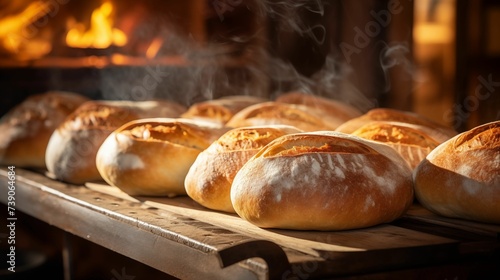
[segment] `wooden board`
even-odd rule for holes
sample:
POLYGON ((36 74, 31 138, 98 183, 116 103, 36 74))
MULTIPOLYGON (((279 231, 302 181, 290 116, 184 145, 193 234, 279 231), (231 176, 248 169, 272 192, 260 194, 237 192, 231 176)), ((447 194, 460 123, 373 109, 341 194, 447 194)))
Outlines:
POLYGON ((86 186, 92 190, 116 196, 130 201, 139 202, 146 206, 155 207, 191 217, 191 218, 213 224, 239 233, 251 235, 270 240, 280 245, 294 249, 310 255, 320 257, 322 252, 361 252, 371 250, 376 250, 422 246, 453 243, 458 241, 442 237, 394 226, 389 224, 356 230, 338 231, 328 231, 324 232, 318 231, 303 231, 268 229, 262 229, 242 219, 235 214, 229 214, 210 210, 201 206, 188 197, 165 198, 149 197, 131 197, 117 188, 105 184, 87 183, 86 186))
MULTIPOLYGON (((463 223, 438 217, 416 205, 403 218, 391 223, 357 230, 337 231, 309 231, 262 229, 242 219, 236 215, 211 210, 201 206, 187 196, 174 198, 130 196, 118 189, 103 183, 88 183, 83 186, 66 184, 49 178, 44 174, 16 168, 19 209, 50 224, 156 268, 185 279, 195 278, 201 275, 209 278, 224 279, 229 275, 249 276, 256 275, 258 279, 274 276, 301 277, 300 272, 305 270, 309 278, 320 278, 436 265, 458 261, 480 254, 487 256, 500 252, 500 243, 495 235, 498 231, 498 226, 467 222, 463 223), (181 257, 188 257, 196 262, 184 262, 181 257), (161 250, 150 250, 161 244, 161 250), (172 256, 163 252, 173 252, 172 256)), ((6 185, 7 179, 6 172, 0 169, 0 185, 6 185)))
MULTIPOLYGON (((287 249, 304 253, 307 257, 300 260, 289 256, 289 261, 297 266, 302 267, 313 260, 317 262, 315 272, 318 276, 357 273, 361 271, 377 271, 385 269, 391 269, 402 268, 411 263, 415 266, 445 262, 456 259, 462 255, 484 250, 489 251, 500 249, 498 242, 478 235, 476 239, 466 239, 468 243, 464 242, 463 234, 456 234, 451 238, 442 235, 440 230, 432 226, 430 231, 426 231, 415 225, 415 221, 422 219, 430 220, 434 226, 440 219, 417 204, 412 205, 411 211, 405 218, 410 220, 410 225, 406 226, 399 222, 381 225, 362 229, 339 231, 308 231, 269 229, 262 229, 242 219, 235 214, 224 213, 205 208, 186 196, 173 198, 157 197, 130 196, 119 189, 103 183, 87 183, 86 187, 98 192, 115 196, 125 200, 140 203, 146 207, 153 207, 188 216, 193 219, 209 223, 224 229, 261 239, 269 240, 287 249), (463 250, 463 245, 470 245, 473 249, 463 250), (485 245, 482 240, 488 240, 485 245)), ((468 222, 474 225, 473 229, 485 227, 493 232, 499 227, 468 222)))
POLYGON ((410 219, 414 221, 418 221, 438 226, 446 227, 475 234, 482 236, 494 238, 500 240, 500 225, 494 224, 483 223, 466 220, 455 218, 451 218, 438 215, 428 210, 419 204, 415 203, 406 213, 405 217, 410 219))

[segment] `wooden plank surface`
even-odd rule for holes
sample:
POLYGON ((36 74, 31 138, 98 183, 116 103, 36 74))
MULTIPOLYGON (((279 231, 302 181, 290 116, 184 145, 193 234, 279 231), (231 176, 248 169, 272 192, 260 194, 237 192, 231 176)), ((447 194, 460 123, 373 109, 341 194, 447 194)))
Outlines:
MULTIPOLYGON (((140 205, 90 190, 82 186, 71 185, 54 181, 36 173, 16 168, 16 211, 21 211, 53 226, 136 260, 166 273, 182 279, 232 279, 236 277, 244 279, 266 279, 269 270, 264 261, 260 259, 253 259, 223 269, 218 251, 256 241, 251 237, 235 234, 214 234, 212 230, 218 230, 212 225, 200 222, 192 223, 184 216, 140 205)), ((2 189, 7 185, 6 172, 0 168, 0 185, 2 189)), ((0 202, 6 203, 6 197, 1 195, 0 202)))
POLYGON ((414 204, 407 212, 404 216, 415 221, 419 221, 435 225, 443 226, 468 232, 480 235, 487 236, 494 238, 500 239, 500 225, 494 224, 483 223, 461 219, 455 218, 451 218, 438 215, 428 210, 422 206, 418 204, 414 204))
MULTIPOLYGON (((467 224, 459 230, 472 228, 475 233, 482 232, 469 239, 462 239, 460 235, 451 238, 412 226, 417 222, 436 223, 443 222, 417 206, 413 207, 404 218, 397 222, 357 230, 339 231, 309 231, 262 229, 242 219, 236 215, 211 210, 201 206, 187 196, 174 198, 129 196, 117 188, 101 183, 88 183, 83 186, 70 185, 53 180, 38 172, 17 169, 17 177, 22 186, 25 198, 31 205, 19 205, 31 211, 32 215, 54 225, 166 272, 177 269, 175 265, 165 266, 164 262, 176 263, 175 256, 156 255, 145 248, 154 244, 170 247, 179 255, 187 255, 197 260, 197 267, 189 268, 189 264, 182 263, 178 272, 183 279, 192 277, 181 273, 191 269, 196 272, 215 277, 207 272, 210 266, 217 266, 221 276, 236 273, 263 277, 268 271, 267 263, 255 258, 258 253, 270 264, 278 268, 274 272, 299 277, 298 272, 308 271, 308 277, 320 277, 403 268, 411 266, 436 265, 440 263, 454 261, 476 251, 463 250, 465 244, 474 249, 475 242, 483 242, 487 254, 500 251, 498 239, 490 237, 499 230, 496 225, 467 224), (249 259, 227 269, 220 270, 221 263, 213 256, 218 256, 222 263, 249 259), (114 225, 120 230, 105 227, 101 224, 93 224, 92 216, 96 216, 99 223, 114 225), (146 240, 136 244, 129 244, 134 238, 139 237, 146 240), (58 211, 59 215, 42 211, 58 211), (221 259, 221 254, 226 254, 227 259, 221 259), (84 211, 89 217, 80 216, 84 211), (279 258, 284 251, 284 259, 279 258)), ((6 174, 0 169, 0 173, 6 181, 6 174)), ((445 220, 448 224, 457 222, 445 220)))
POLYGON ((116 196, 129 201, 139 202, 146 206, 155 207, 191 217, 191 218, 209 223, 237 232, 270 240, 280 245, 294 249, 310 255, 320 257, 320 253, 326 251, 339 252, 361 252, 373 250, 422 246, 451 243, 455 243, 458 241, 387 224, 358 230, 336 231, 304 231, 269 229, 262 229, 242 219, 235 214, 231 214, 210 210, 201 206, 188 197, 165 198, 153 197, 131 197, 117 188, 105 184, 87 183, 86 186, 92 190, 116 196))

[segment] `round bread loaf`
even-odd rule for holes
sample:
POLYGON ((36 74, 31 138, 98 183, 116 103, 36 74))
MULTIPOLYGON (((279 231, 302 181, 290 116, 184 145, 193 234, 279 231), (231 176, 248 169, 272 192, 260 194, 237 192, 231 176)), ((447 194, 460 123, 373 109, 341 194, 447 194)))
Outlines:
POLYGON ((441 143, 429 136, 433 134, 432 130, 424 126, 417 125, 399 122, 379 121, 374 121, 362 126, 351 134, 366 139, 384 143, 395 149, 407 162, 412 169, 413 169, 435 148, 441 143))
POLYGON ((52 91, 30 96, 12 109, 0 119, 0 164, 5 165, 14 165, 18 167, 46 168, 45 161, 45 152, 51 135, 56 128, 63 122, 65 118, 79 106, 90 99, 76 93, 52 91))
POLYGON ((387 121, 400 122, 418 125, 429 128, 428 133, 432 134, 431 137, 441 143, 456 135, 458 133, 452 129, 436 123, 422 116, 412 112, 386 108, 375 108, 360 116, 347 121, 336 128, 336 131, 346 133, 351 133, 363 126, 373 121, 387 121))
POLYGON ((344 122, 344 120, 326 115, 322 114, 310 107, 304 105, 290 104, 272 101, 269 101, 249 106, 236 113, 225 125, 234 128, 239 127, 268 125, 276 125, 276 124, 293 126, 305 131, 333 130, 340 124, 344 122))
POLYGON ((367 227, 392 221, 403 215, 413 202, 413 189, 410 169, 402 157, 393 149, 386 145, 343 133, 325 131, 284 135, 263 148, 242 167, 235 176, 231 189, 231 201, 237 214, 259 227, 306 230, 343 230, 367 227))
POLYGON ((232 118, 234 114, 247 107, 256 104, 267 101, 265 98, 241 95, 235 96, 227 96, 216 99, 199 102, 193 104, 188 109, 181 117, 190 119, 211 121, 223 125, 232 118))
POLYGON ((213 126, 201 126, 192 121, 185 119, 176 119, 155 118, 151 119, 142 119, 129 122, 119 128, 109 135, 99 149, 96 156, 96 166, 103 179, 109 184, 117 187, 131 195, 162 196, 170 196, 185 195, 184 181, 186 174, 200 152, 205 149, 223 133, 228 130, 213 126))
POLYGON ((275 139, 287 134, 302 132, 298 129, 290 126, 276 125, 271 125, 267 126, 262 126, 235 128, 227 132, 205 150, 199 154, 186 176, 185 183, 186 192, 193 200, 206 207, 211 209, 235 213, 230 198, 230 190, 233 179, 237 172, 243 165, 249 159, 263 147, 275 139))
POLYGON ((311 94, 307 94, 302 92, 288 92, 278 96, 274 101, 279 102, 293 104, 304 105, 315 109, 324 113, 346 121, 362 115, 362 112, 356 108, 346 103, 336 100, 324 97, 311 94))
POLYGON ((433 212, 446 217, 459 218, 488 223, 500 223, 500 121, 484 124, 462 133, 441 144, 436 148, 418 165, 413 174, 416 198, 422 205, 433 212))
POLYGON ((183 106, 167 101, 88 101, 82 105, 69 116, 65 120, 54 132, 51 136, 46 151, 45 160, 50 176, 62 181, 75 184, 80 184, 91 181, 103 181, 95 165, 97 150, 109 134, 122 125, 132 120, 151 117, 177 117, 186 110, 183 106))

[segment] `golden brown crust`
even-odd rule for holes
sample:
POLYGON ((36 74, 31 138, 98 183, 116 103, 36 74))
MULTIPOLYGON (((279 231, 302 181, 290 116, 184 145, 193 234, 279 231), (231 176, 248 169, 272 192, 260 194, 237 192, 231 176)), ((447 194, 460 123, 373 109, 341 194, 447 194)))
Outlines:
POLYGON ((332 132, 313 132, 286 135, 275 140, 262 149, 241 168, 234 179, 231 189, 231 200, 238 215, 260 227, 308 230, 340 230, 366 227, 392 221, 403 215, 413 201, 413 189, 411 181, 411 171, 399 154, 386 145, 342 133, 332 132))
POLYGON ((412 169, 416 167, 427 155, 431 151, 441 143, 429 136, 432 132, 429 128, 422 126, 399 122, 379 121, 374 121, 360 127, 351 134, 366 139, 384 143, 390 146, 400 153, 400 154, 407 162, 412 169))
POLYGON ((311 94, 307 94, 302 92, 288 92, 283 94, 282 94, 275 99, 276 102, 303 105, 313 108, 326 114, 334 116, 346 121, 351 119, 362 115, 362 112, 356 108, 346 103, 336 100, 332 99, 311 94))
POLYGON ((302 105, 290 104, 271 101, 257 104, 247 107, 236 114, 225 124, 230 127, 239 127, 265 125, 275 125, 277 124, 293 126, 305 131, 334 130, 343 120, 323 115, 309 107, 302 105))
POLYGON ((230 190, 233 179, 239 169, 255 154, 263 147, 278 137, 288 134, 302 132, 298 129, 290 126, 272 125, 267 126, 262 126, 235 128, 227 132, 200 154, 189 170, 185 180, 185 186, 187 194, 194 200, 206 207, 211 209, 235 213, 230 198, 230 190))
POLYGON ((443 143, 431 152, 414 171, 413 177, 417 199, 424 206, 437 214, 449 217, 467 219, 481 222, 500 223, 500 164, 500 120, 482 125, 460 134, 443 143))
POLYGON ((220 124, 224 124, 238 112, 244 108, 259 103, 267 101, 262 98, 242 95, 240 96, 228 96, 216 99, 196 103, 190 106, 186 112, 182 116, 183 118, 196 119, 200 119, 209 121, 213 121, 220 124))
POLYGON ((63 122, 66 117, 80 105, 90 99, 75 93, 52 91, 30 96, 21 103, 9 111, 0 121, 0 131, 2 131, 0 138, 0 164, 13 165, 20 167, 26 167, 45 168, 45 150, 51 135, 58 125, 63 122))
POLYGON ((70 115, 64 123, 64 129, 84 129, 88 127, 97 128, 110 128, 114 129, 119 126, 127 122, 138 118, 159 116, 168 117, 177 117, 184 112, 185 108, 183 106, 176 103, 165 101, 143 101, 139 102, 129 101, 111 101, 100 100, 96 101, 89 101, 81 106, 70 115))
POLYGON ((53 133, 47 146, 45 161, 49 171, 55 179, 75 184, 81 184, 90 181, 98 181, 103 180, 95 165, 95 157, 98 149, 103 142, 115 129, 132 120, 151 117, 177 117, 182 110, 182 106, 165 101, 101 101, 89 101, 83 104, 68 117, 53 133))
POLYGON ((66 119, 66 121, 58 128, 61 130, 65 129, 70 130, 77 130, 90 128, 97 129, 114 129, 125 122, 135 119, 139 117, 137 113, 122 106, 114 106, 110 103, 102 101, 89 101, 81 106, 66 119))
POLYGON ((143 119, 132 121, 115 130, 102 144, 96 155, 96 166, 103 179, 108 183, 131 195, 164 196, 170 196, 185 195, 184 179, 190 167, 199 153, 205 149, 225 131, 218 128, 200 126, 189 120, 177 119, 155 118, 151 119, 143 119))
POLYGON ((432 133, 432 137, 441 143, 456 135, 458 133, 452 129, 443 126, 412 112, 386 108, 375 108, 360 116, 347 121, 338 127, 337 127, 336 131, 347 133, 351 133, 363 126, 373 121, 387 121, 407 123, 426 127, 430 129, 429 133, 432 133))

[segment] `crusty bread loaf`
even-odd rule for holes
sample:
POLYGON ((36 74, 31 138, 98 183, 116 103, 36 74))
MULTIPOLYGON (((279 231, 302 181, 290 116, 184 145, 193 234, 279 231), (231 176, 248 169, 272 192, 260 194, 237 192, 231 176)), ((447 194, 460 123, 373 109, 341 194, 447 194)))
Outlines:
POLYGON ((277 124, 293 126, 305 131, 333 130, 340 124, 344 122, 344 120, 319 113, 310 107, 304 105, 290 104, 272 101, 269 101, 249 106, 236 113, 225 125, 233 128, 240 127, 266 125, 275 125, 277 124))
POLYGON ((455 218, 461 218, 480 222, 495 223, 500 223, 500 120, 478 126, 462 133, 441 144, 436 148, 418 165, 413 174, 416 198, 423 206, 440 215, 455 218))
POLYGON ((194 121, 183 119, 151 118, 153 119, 141 119, 129 122, 119 128, 109 135, 99 149, 96 156, 96 166, 103 179, 108 183, 131 195, 162 196, 170 196, 185 195, 184 180, 189 169, 199 153, 205 149, 223 133, 228 130, 217 126, 206 126, 198 125, 194 121))
POLYGON ((402 157, 393 149, 386 145, 343 133, 323 131, 285 135, 275 140, 263 148, 242 167, 235 176, 231 189, 231 200, 234 208, 238 215, 259 227, 307 230, 341 230, 367 227, 392 221, 403 215, 413 201, 413 189, 410 169, 402 157))
POLYGON ((307 106, 324 113, 324 114, 331 115, 346 121, 360 116, 362 115, 362 112, 358 109, 344 102, 324 97, 306 93, 294 91, 295 92, 287 92, 280 95, 274 101, 279 102, 293 104, 303 105, 307 106))
POLYGON ((167 101, 104 101, 89 101, 83 104, 69 116, 65 120, 52 134, 48 144, 45 159, 48 171, 56 179, 75 184, 81 184, 90 181, 101 181, 102 179, 95 165, 95 157, 98 149, 107 136, 120 126, 132 120, 151 117, 177 117, 185 111, 184 107, 175 103, 167 101))
POLYGON ((89 100, 87 97, 75 93, 56 91, 51 91, 32 95, 13 108, 5 115, 0 120, 0 164, 9 165, 14 165, 18 167, 45 168, 45 151, 51 135, 60 123, 80 105, 89 100))
POLYGON ((234 114, 247 107, 256 104, 267 101, 266 99, 259 97, 240 95, 233 96, 227 96, 216 99, 199 102, 192 104, 185 113, 180 116, 183 118, 210 121, 220 124, 225 124, 234 114))
POLYGON ((336 128, 336 131, 346 133, 351 133, 368 123, 374 121, 389 121, 400 122, 418 125, 426 127, 430 129, 429 132, 431 137, 441 143, 456 135, 458 133, 452 129, 439 124, 413 112, 404 111, 395 109, 383 108, 375 108, 360 116, 347 121, 336 128))
POLYGON ((185 183, 186 193, 194 200, 206 207, 211 209, 235 213, 230 198, 230 190, 233 179, 238 170, 242 167, 244 163, 262 148, 273 140, 281 136, 292 133, 302 132, 295 127, 279 125, 269 125, 267 126, 259 126, 235 128, 227 132, 205 150, 199 154, 186 176, 185 183))
POLYGON ((407 162, 413 170, 434 148, 436 148, 440 143, 429 135, 433 135, 433 131, 427 127, 423 126, 400 122, 380 121, 374 121, 362 126, 351 134, 362 138, 384 143, 395 149, 407 162))

